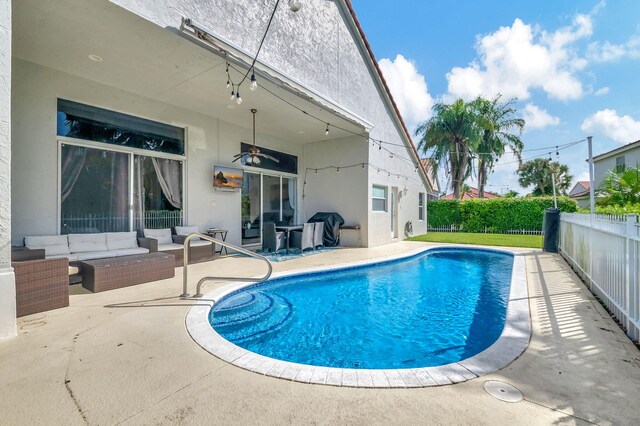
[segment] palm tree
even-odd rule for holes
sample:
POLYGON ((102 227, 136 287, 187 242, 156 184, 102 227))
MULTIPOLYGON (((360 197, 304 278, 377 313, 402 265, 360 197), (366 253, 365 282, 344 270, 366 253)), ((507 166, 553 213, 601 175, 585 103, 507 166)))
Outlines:
POLYGON ((501 102, 501 94, 490 100, 479 97, 472 102, 477 114, 479 123, 483 129, 482 139, 477 149, 477 160, 478 194, 479 198, 484 198, 484 191, 488 176, 493 170, 495 163, 504 155, 506 147, 510 147, 520 165, 521 161, 521 153, 524 145, 519 137, 525 125, 524 119, 512 116, 518 111, 514 108, 515 98, 506 102, 501 102), (510 132, 514 130, 518 130, 518 136, 510 132))
POLYGON ((439 102, 433 106, 434 117, 419 124, 414 134, 419 137, 418 149, 425 153, 432 149, 431 155, 435 174, 443 165, 451 177, 451 185, 456 199, 460 198, 460 187, 471 174, 472 170, 472 159, 470 153, 475 150, 480 142, 482 135, 481 129, 476 119, 474 110, 471 104, 465 102, 460 98, 450 105, 439 102))
POLYGON ((556 191, 565 195, 570 187, 573 177, 569 172, 568 166, 557 162, 553 162, 549 159, 536 158, 521 165, 518 170, 519 178, 519 183, 523 188, 534 184, 534 189, 531 195, 538 196, 551 195, 553 192, 553 182, 552 175, 555 179, 555 183, 556 191))
POLYGON ((640 202, 640 167, 629 167, 622 171, 610 170, 598 191, 599 195, 604 198, 600 199, 598 204, 607 205, 618 205, 623 206, 630 203, 635 204, 640 202))

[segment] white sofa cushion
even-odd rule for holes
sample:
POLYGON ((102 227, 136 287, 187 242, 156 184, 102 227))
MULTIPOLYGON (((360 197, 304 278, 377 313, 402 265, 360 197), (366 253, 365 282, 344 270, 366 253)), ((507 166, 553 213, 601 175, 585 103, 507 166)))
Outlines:
POLYGON ((171 228, 167 228, 163 229, 144 229, 144 233, 145 237, 150 238, 156 239, 158 241, 158 245, 171 244, 173 243, 171 232, 171 228))
POLYGON ((138 248, 137 235, 135 231, 131 232, 122 232, 106 233, 106 239, 107 249, 112 251, 114 250, 127 249, 131 249, 138 248))
POLYGON ((71 253, 82 253, 104 251, 108 251, 105 233, 93 233, 91 234, 68 234, 69 244, 69 249, 71 253))
POLYGON ((63 255, 58 255, 46 256, 47 260, 48 259, 67 258, 70 262, 73 261, 77 261, 78 259, 78 255, 74 254, 61 254, 63 255))
POLYGON ((183 250, 184 246, 181 244, 169 243, 171 244, 159 244, 158 247, 158 251, 162 251, 179 250, 183 250))
POLYGON ((69 245, 67 235, 56 235, 52 236, 29 236, 24 238, 25 246, 30 249, 45 249, 45 257, 69 254, 69 245))
POLYGON ((202 240, 196 241, 195 239, 191 241, 190 246, 191 247, 196 247, 203 246, 212 245, 212 242, 204 240, 202 240))
POLYGON ((85 252, 77 253, 78 259, 80 261, 87 260, 100 259, 105 258, 116 257, 116 252, 114 251, 95 251, 93 252, 85 252))
POLYGON ((145 254, 149 252, 149 250, 145 248, 139 247, 135 247, 137 248, 131 248, 116 250, 115 252, 116 256, 124 256, 140 254, 145 254))
MULTIPOLYGON (((198 227, 196 226, 177 226, 175 227, 176 233, 177 235, 186 236, 192 233, 199 233, 198 227)), ((199 237, 194 237, 191 241, 201 240, 200 239, 199 237)))

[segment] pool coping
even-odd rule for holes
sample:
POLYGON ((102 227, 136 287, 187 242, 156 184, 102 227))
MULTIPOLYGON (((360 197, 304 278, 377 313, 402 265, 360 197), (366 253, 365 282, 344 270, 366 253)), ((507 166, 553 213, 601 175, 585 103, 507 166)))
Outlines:
POLYGON ((529 344, 531 333, 531 325, 526 274, 525 254, 504 249, 489 248, 482 246, 441 245, 434 247, 424 247, 401 254, 355 262, 274 273, 271 278, 280 278, 313 273, 334 271, 404 259, 432 250, 445 248, 468 249, 478 249, 513 254, 513 263, 505 325, 499 338, 489 347, 480 353, 460 361, 439 366, 407 369, 355 369, 313 366, 274 359, 249 351, 230 342, 219 335, 209 323, 209 312, 213 305, 229 294, 256 284, 252 283, 229 284, 208 293, 187 312, 185 326, 192 339, 208 352, 220 359, 243 369, 276 378, 305 383, 364 388, 412 388, 447 385, 466 381, 495 372, 509 365, 522 354, 529 344))

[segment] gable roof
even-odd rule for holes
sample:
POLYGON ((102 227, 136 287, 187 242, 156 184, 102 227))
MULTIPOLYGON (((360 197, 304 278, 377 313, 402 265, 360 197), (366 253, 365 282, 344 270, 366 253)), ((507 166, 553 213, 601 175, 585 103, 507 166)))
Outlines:
POLYGON ((622 146, 606 152, 595 156, 593 158, 594 161, 602 160, 616 154, 620 153, 636 148, 640 148, 640 140, 636 140, 638 141, 628 143, 628 144, 622 146))
MULTIPOLYGON (((462 200, 469 199, 479 198, 478 188, 471 187, 469 192, 464 193, 461 198, 462 200)), ((501 198, 501 196, 497 194, 486 191, 485 190, 484 195, 485 199, 497 198, 501 198)), ((455 199, 453 193, 441 198, 447 200, 451 200, 455 199)))
POLYGON ((392 95, 389 87, 376 59, 370 44, 358 19, 352 4, 350 0, 342 0, 337 3, 343 5, 347 10, 352 20, 351 24, 354 26, 367 53, 376 76, 386 95, 386 100, 394 112, 394 117, 402 131, 408 149, 415 157, 417 166, 421 171, 425 182, 433 192, 435 190, 429 177, 429 174, 420 160, 419 154, 413 141, 410 133, 404 121, 397 105, 392 95))
POLYGON ((588 181, 578 181, 574 186, 569 193, 569 197, 572 198, 582 198, 582 197, 590 195, 590 182, 588 181))

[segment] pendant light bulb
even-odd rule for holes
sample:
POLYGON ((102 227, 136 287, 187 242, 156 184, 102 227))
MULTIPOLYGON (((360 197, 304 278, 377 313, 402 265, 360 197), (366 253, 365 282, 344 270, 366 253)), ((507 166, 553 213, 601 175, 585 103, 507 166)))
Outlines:
POLYGON ((228 78, 226 85, 227 88, 231 87, 230 86, 230 81, 228 78))
POLYGON ((300 1, 298 0, 289 0, 288 3, 288 5, 290 9, 292 12, 296 12, 300 10, 302 5, 300 1))
POLYGON ((327 123, 327 126, 325 132, 325 136, 329 135, 329 123, 327 123))
POLYGON ((238 105, 242 104, 242 102, 243 102, 239 92, 239 89, 236 94, 236 101, 238 105))
POLYGON ((257 90, 258 86, 254 71, 252 74, 250 80, 251 81, 250 86, 250 90, 253 91, 257 90))
POLYGON ((235 92, 232 88, 231 97, 230 95, 230 100, 234 100, 235 96, 235 92))
POLYGON ((336 173, 339 174, 340 170, 339 166, 336 170, 336 173))

